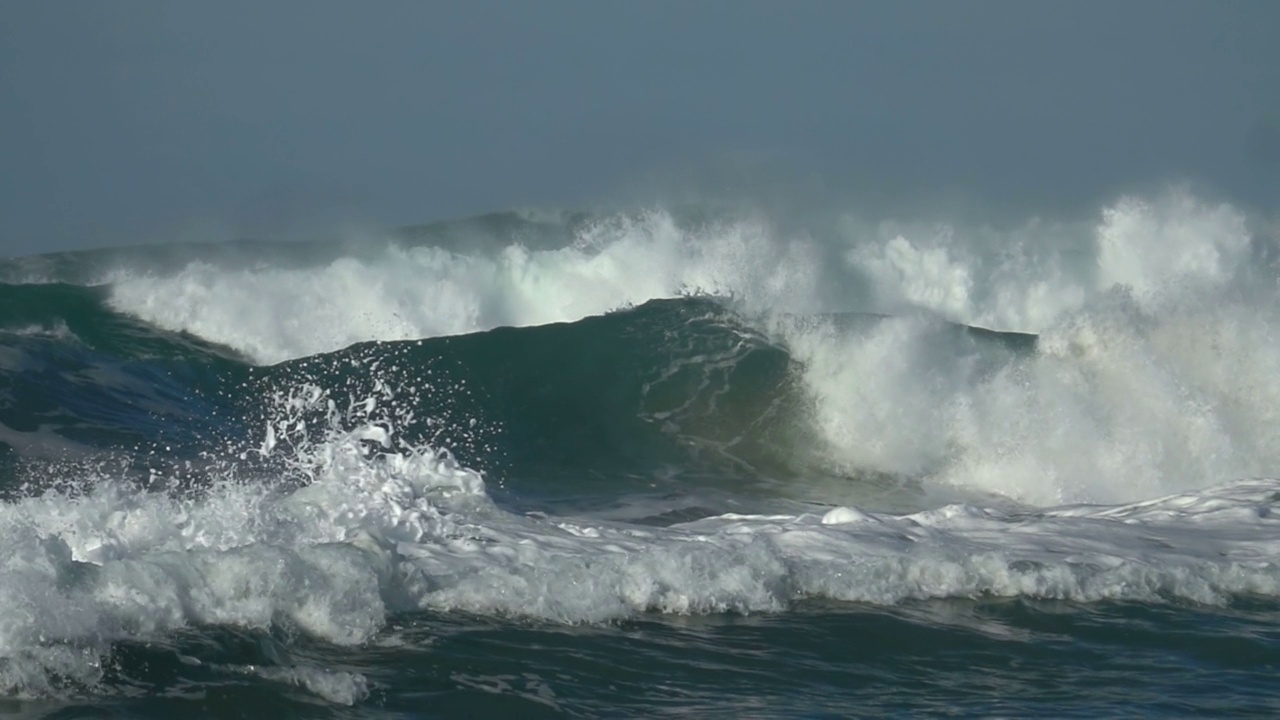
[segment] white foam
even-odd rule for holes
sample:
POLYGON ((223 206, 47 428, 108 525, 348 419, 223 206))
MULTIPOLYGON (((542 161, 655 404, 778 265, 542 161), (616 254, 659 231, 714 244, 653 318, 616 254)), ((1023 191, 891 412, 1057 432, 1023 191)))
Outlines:
POLYGON ((852 328, 818 322, 775 324, 775 330, 804 364, 818 440, 814 448, 830 464, 852 471, 869 469, 921 477, 929 487, 952 486, 1000 494, 1038 505, 1078 502, 1125 502, 1201 487, 1229 478, 1273 474, 1280 468, 1279 391, 1273 379, 1280 368, 1280 298, 1273 271, 1247 263, 1260 240, 1250 237, 1243 215, 1226 206, 1203 205, 1181 193, 1154 203, 1128 199, 1107 210, 1092 237, 1094 269, 1069 272, 1070 258, 1061 248, 1030 262, 1024 246, 1010 250, 1017 273, 965 256, 973 250, 954 243, 922 248, 898 235, 877 255, 864 248, 848 258, 893 281, 901 302, 969 322, 1030 328, 1041 333, 1035 352, 1019 357, 989 341, 984 348, 930 316, 910 314, 852 328))
POLYGON ((330 671, 309 667, 249 667, 247 671, 269 680, 299 686, 332 703, 351 706, 367 698, 369 691, 369 683, 363 674, 339 671, 330 671))
POLYGON ((733 296, 747 317, 858 310, 897 312, 901 317, 852 332, 813 322, 790 326, 763 319, 805 365, 805 382, 814 400, 815 454, 840 469, 885 471, 925 478, 931 487, 957 486, 1037 504, 1131 501, 1236 477, 1280 472, 1274 382, 1280 362, 1280 301, 1274 269, 1249 262, 1276 250, 1272 237, 1255 237, 1241 211, 1176 190, 1149 199, 1126 197, 1103 209, 1095 222, 1061 223, 1034 219, 1011 229, 886 222, 873 225, 848 217, 835 237, 784 236, 758 217, 685 230, 665 213, 612 218, 583 231, 569 248, 531 251, 515 243, 489 255, 392 246, 310 269, 255 268, 231 270, 193 263, 176 276, 120 278, 111 292, 115 305, 168 328, 191 331, 269 362, 336 348, 361 340, 415 338, 574 319, 629 304, 694 290, 733 296), (1034 358, 984 360, 931 318, 1043 334, 1034 358))
POLYGON ((70 329, 62 318, 51 323, 35 324, 29 324, 10 328, 0 327, 0 333, 26 337, 33 337, 67 341, 78 341, 79 339, 70 329))
MULTIPOLYGON (((1243 592, 1280 599, 1280 480, 1244 481, 1133 505, 1050 508, 1030 515, 958 504, 902 516, 842 508, 802 515, 725 515, 667 528, 642 527, 585 519, 514 515, 490 503, 480 476, 432 450, 369 456, 359 438, 369 435, 359 426, 299 451, 296 462, 312 462, 311 483, 299 489, 228 479, 199 494, 146 493, 101 477, 82 495, 53 492, 0 506, 0 655, 6 692, 47 692, 55 674, 94 683, 111 640, 147 640, 181 628, 212 624, 261 629, 284 625, 339 646, 375 642, 391 612, 424 609, 533 617, 569 623, 600 621, 650 611, 689 613, 782 611, 807 596, 890 605, 911 598, 1020 596, 1091 601, 1106 599, 1222 603, 1243 592)), ((293 667, 262 670, 262 676, 299 684, 335 702, 357 702, 366 690, 362 678, 293 667)))
POLYGON ((405 248, 384 242, 362 259, 348 257, 318 268, 286 269, 266 267, 232 270, 194 262, 174 276, 120 277, 112 286, 111 301, 116 307, 167 329, 188 331, 246 353, 263 363, 339 349, 357 341, 412 339, 464 333, 502 326, 521 326, 573 320, 655 298, 675 297, 683 293, 747 294, 763 308, 775 303, 801 312, 820 309, 812 300, 811 270, 818 265, 813 244, 803 240, 778 241, 764 224, 753 222, 727 223, 699 233, 683 231, 664 213, 651 213, 638 220, 618 217, 585 231, 573 245, 555 250, 531 250, 514 243, 491 255, 458 253, 431 247, 405 248))
POLYGON ((1147 307, 1164 297, 1230 284, 1240 279, 1255 241, 1244 213, 1228 204, 1202 202, 1185 190, 1173 190, 1151 199, 1123 197, 1101 211, 1098 222, 1057 223, 1036 219, 1008 230, 888 222, 873 226, 847 218, 844 227, 845 263, 868 280, 874 291, 871 310, 926 309, 960 323, 1035 334, 1054 326, 1063 316, 1082 309, 1100 295, 1123 287, 1147 307))
POLYGON ((957 322, 1024 332, 1040 332, 1112 288, 1124 287, 1145 303, 1166 292, 1230 282, 1248 259, 1252 240, 1246 218, 1231 205, 1206 203, 1177 189, 1151 199, 1126 197, 1103 209, 1097 222, 1054 222, 1036 218, 1006 229, 845 218, 834 231, 819 229, 815 235, 780 232, 763 217, 747 217, 689 229, 662 211, 608 218, 580 231, 572 244, 557 250, 529 250, 515 238, 496 251, 490 239, 471 252, 425 247, 405 248, 384 239, 365 238, 363 252, 316 267, 287 268, 268 265, 228 268, 194 261, 175 274, 133 276, 127 271, 112 272, 111 302, 118 308, 168 329, 188 331, 270 362, 337 349, 358 341, 412 339, 491 329, 572 320, 653 299, 700 291, 734 297, 747 311, 800 313, 924 309, 957 322))
MULTIPOLYGON (((1121 201, 1094 227, 1029 225, 1013 234, 851 228, 838 264, 812 239, 777 239, 761 224, 741 223, 690 236, 660 213, 638 222, 606 224, 563 251, 529 251, 514 246, 492 256, 394 249, 312 270, 187 268, 177 276, 122 279, 112 291, 117 306, 172 329, 190 330, 269 361, 334 348, 355 340, 420 336, 560 320, 695 288, 738 295, 748 309, 847 310, 849 298, 869 298, 867 309, 914 309, 901 316, 850 328, 823 322, 771 324, 803 362, 819 446, 832 463, 916 475, 929 484, 998 492, 1041 507, 1036 513, 956 504, 901 516, 838 506, 803 515, 723 516, 666 528, 510 514, 488 501, 481 476, 430 449, 368 456, 361 438, 380 438, 387 425, 348 428, 318 445, 278 441, 291 427, 286 416, 262 452, 287 453, 309 481, 300 489, 261 478, 228 479, 197 495, 144 493, 104 477, 83 494, 51 493, 0 506, 0 657, 7 691, 47 692, 54 675, 93 683, 109 644, 211 623, 259 629, 284 624, 336 645, 374 642, 391 612, 428 608, 589 623, 651 611, 682 613, 781 611, 807 596, 890 605, 907 599, 988 596, 1224 603, 1241 593, 1280 599, 1280 480, 1229 480, 1275 473, 1280 464, 1280 339, 1274 278, 1246 262, 1258 250, 1238 212, 1176 194, 1153 202, 1121 201), (1021 355, 959 334, 936 317, 1043 333, 1035 353, 1021 355)), ((357 697, 359 680, 338 682, 332 698, 357 697)), ((302 393, 302 405, 323 401, 323 393, 302 393)))

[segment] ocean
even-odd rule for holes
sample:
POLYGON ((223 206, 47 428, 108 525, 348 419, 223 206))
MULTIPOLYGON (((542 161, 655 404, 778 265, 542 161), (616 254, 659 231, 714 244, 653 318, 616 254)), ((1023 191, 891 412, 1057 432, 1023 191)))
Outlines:
POLYGON ((1120 198, 1081 219, 1042 217, 987 224, 868 219, 834 211, 802 222, 744 209, 697 207, 609 212, 514 212, 312 242, 236 242, 122 247, 0 259, 0 714, 18 717, 208 718, 723 717, 1275 717, 1280 709, 1280 236, 1276 225, 1230 204, 1178 190, 1120 198))

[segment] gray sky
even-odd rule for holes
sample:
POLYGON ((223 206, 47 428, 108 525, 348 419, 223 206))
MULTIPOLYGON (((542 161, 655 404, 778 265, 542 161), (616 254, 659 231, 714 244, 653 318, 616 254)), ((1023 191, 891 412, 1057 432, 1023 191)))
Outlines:
POLYGON ((777 172, 844 192, 924 193, 949 187, 1031 207, 1088 202, 1152 181, 1192 178, 1241 201, 1274 205, 1280 161, 1280 2, 1145 0, 866 2, 414 1, 90 2, 6 0, 0 14, 0 254, 174 239, 307 234, 351 221, 392 226, 532 204, 576 209, 663 193, 777 172))

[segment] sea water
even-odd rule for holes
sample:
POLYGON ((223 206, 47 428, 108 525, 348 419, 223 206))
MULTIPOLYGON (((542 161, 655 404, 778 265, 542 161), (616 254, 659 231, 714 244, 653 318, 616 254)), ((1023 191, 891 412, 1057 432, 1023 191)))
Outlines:
POLYGON ((737 210, 503 214, 344 241, 123 248, 11 259, 0 265, 0 709, 24 716, 212 717, 828 717, 937 714, 967 716, 1267 716, 1280 712, 1280 514, 1280 304, 1274 226, 1231 205, 1177 192, 1119 199, 1084 220, 1025 219, 995 227, 835 216, 804 225, 737 210))

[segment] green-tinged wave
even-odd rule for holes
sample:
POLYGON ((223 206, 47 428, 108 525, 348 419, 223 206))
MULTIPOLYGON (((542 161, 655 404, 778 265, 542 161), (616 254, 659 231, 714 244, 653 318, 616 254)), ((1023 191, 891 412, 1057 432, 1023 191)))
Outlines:
POLYGON ((228 358, 237 357, 233 352, 185 333, 168 332, 111 309, 106 305, 107 291, 104 286, 83 286, 60 283, 44 284, 0 284, 0 330, 11 338, 8 344, 13 345, 13 336, 46 337, 62 336, 91 350, 122 359, 163 358, 177 360, 189 359, 199 361, 210 355, 220 355, 228 358))
POLYGON ((712 300, 653 301, 640 307, 575 322, 528 328, 504 328, 469 335, 398 343, 363 343, 341 351, 254 370, 255 381, 273 389, 305 383, 340 389, 349 403, 374 396, 379 385, 398 389, 397 409, 404 411, 405 394, 411 397, 416 419, 398 432, 405 441, 423 440, 454 450, 463 461, 534 493, 599 494, 601 482, 647 487, 659 479, 671 482, 726 474, 731 468, 736 475, 769 456, 769 447, 780 444, 788 426, 781 418, 798 411, 800 398, 789 353, 743 325, 712 300))
MULTIPOLYGON (((694 486, 738 491, 767 487, 796 475, 828 472, 813 463, 815 437, 807 421, 812 399, 802 383, 801 368, 786 347, 749 326, 717 300, 693 298, 664 300, 574 322, 411 341, 361 343, 339 351, 268 366, 254 366, 231 352, 188 335, 164 331, 109 308, 103 288, 52 284, 0 287, 6 310, 0 318, 0 393, 7 454, 130 453, 151 469, 159 456, 171 466, 198 457, 242 458, 258 445, 285 397, 303 387, 321 388, 341 409, 381 404, 373 419, 392 425, 395 442, 450 449, 464 463, 488 473, 497 491, 516 488, 523 498, 600 498, 635 492, 664 492, 694 486)), ((956 326, 979 341, 1018 347, 1027 336, 1003 336, 956 326)), ((853 315, 833 320, 846 326, 879 321, 879 317, 853 315)), ((328 424, 312 417, 308 432, 324 432, 328 424)))

